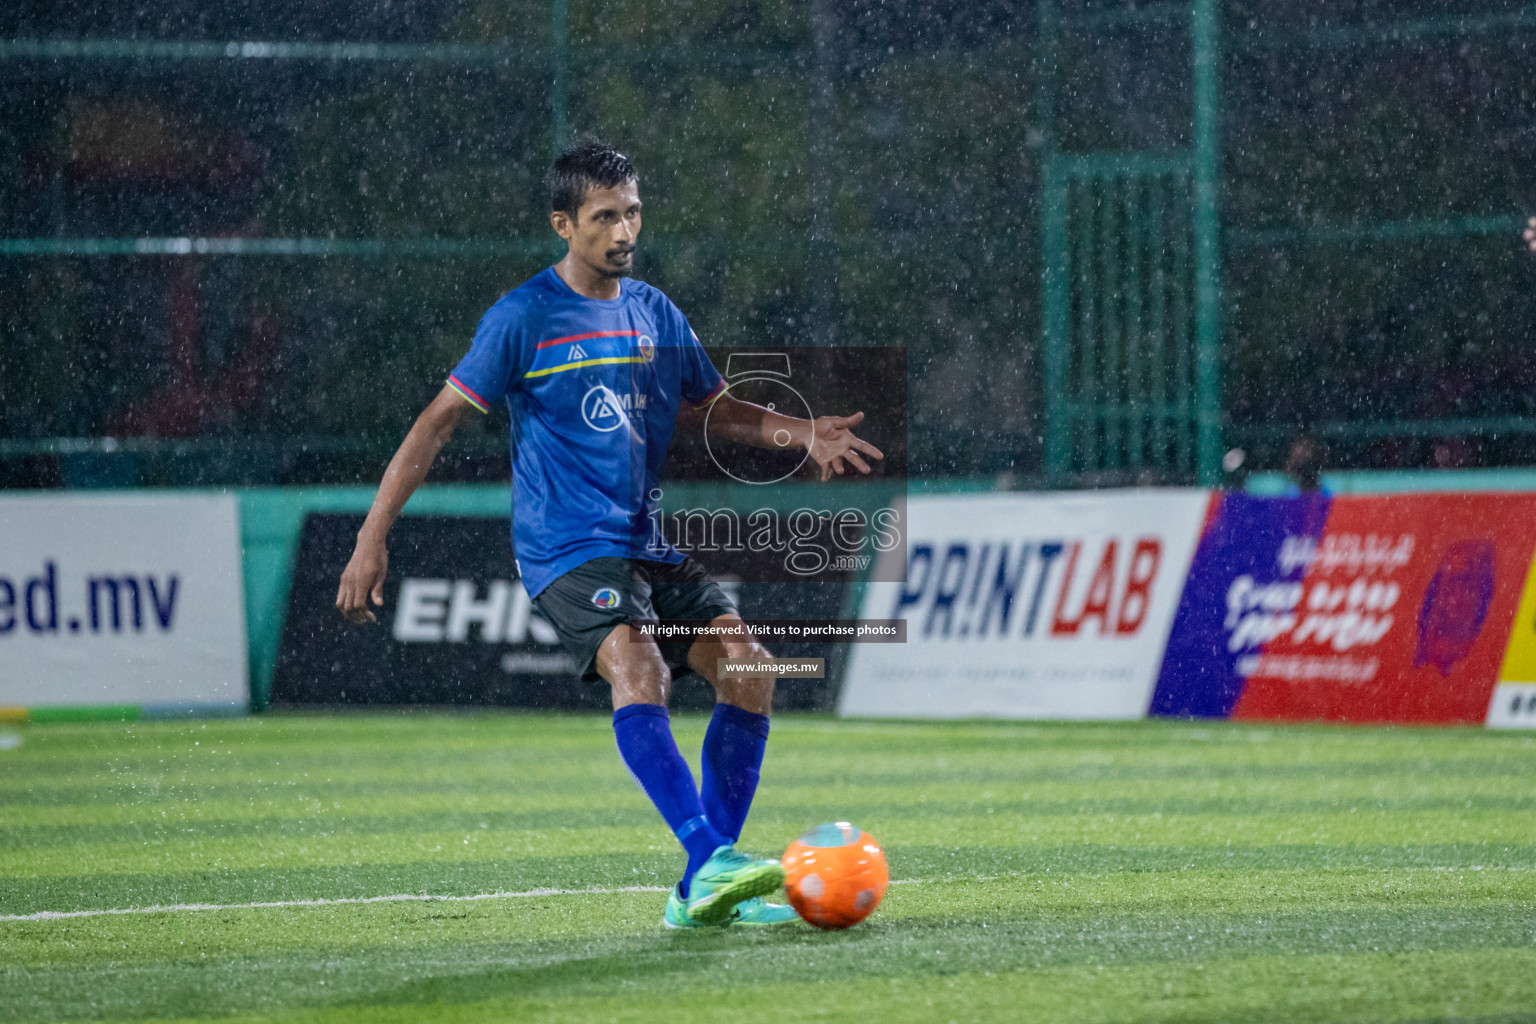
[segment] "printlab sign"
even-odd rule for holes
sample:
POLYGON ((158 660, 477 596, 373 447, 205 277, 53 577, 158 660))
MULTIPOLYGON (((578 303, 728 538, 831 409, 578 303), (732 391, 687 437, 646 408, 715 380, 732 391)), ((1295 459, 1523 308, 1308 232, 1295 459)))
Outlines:
POLYGON ((841 714, 863 716, 1137 719, 1146 713, 1169 628, 1208 503, 1207 492, 1191 490, 1136 490, 1088 495, 970 495, 910 499, 904 583, 874 582, 865 589, 862 618, 907 620, 906 645, 855 645, 838 705, 841 714))

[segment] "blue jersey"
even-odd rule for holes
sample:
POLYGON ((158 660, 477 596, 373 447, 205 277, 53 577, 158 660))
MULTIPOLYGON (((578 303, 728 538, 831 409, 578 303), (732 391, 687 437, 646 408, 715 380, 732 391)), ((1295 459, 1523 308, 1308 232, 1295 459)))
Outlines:
POLYGON ((659 290, 637 281, 622 278, 620 298, 602 301, 578 295, 550 267, 501 299, 483 316, 470 349, 447 383, 482 413, 494 402, 505 401, 510 415, 513 476, 513 544, 519 571, 530 597, 576 566, 598 557, 642 558, 675 563, 684 556, 653 528, 653 494, 681 400, 703 409, 723 392, 726 385, 677 307, 659 290))

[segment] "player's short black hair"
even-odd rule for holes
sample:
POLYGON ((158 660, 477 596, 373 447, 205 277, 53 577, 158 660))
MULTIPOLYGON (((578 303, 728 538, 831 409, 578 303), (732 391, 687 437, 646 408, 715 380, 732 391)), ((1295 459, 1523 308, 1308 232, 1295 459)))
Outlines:
POLYGON ((638 175, 628 158, 610 145, 591 135, 583 135, 575 140, 554 162, 546 177, 551 212, 562 211, 575 218, 580 206, 593 188, 610 188, 629 182, 638 181, 638 175))

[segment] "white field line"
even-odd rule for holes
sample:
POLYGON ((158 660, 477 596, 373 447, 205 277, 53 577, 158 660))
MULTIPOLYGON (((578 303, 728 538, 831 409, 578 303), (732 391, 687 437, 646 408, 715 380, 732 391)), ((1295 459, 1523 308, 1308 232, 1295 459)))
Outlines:
MULTIPOLYGON (((94 909, 71 911, 41 911, 29 914, 0 915, 0 922, 23 922, 111 916, 168 913, 321 907, 402 902, 445 903, 558 896, 607 895, 634 893, 666 893, 670 887, 644 886, 621 887, 569 889, 543 888, 452 896, 440 896, 420 894, 400 894, 366 897, 257 902, 234 904, 176 904, 129 908, 94 909)), ((915 879, 891 880, 890 885, 900 885, 920 881, 915 879)))
MULTIPOLYGON (((451 896, 416 894, 400 894, 364 897, 257 902, 230 904, 176 904, 129 908, 92 909, 72 911, 41 911, 29 914, 0 915, 0 922, 22 922, 110 916, 207 911, 225 911, 320 907, 405 902, 437 903, 466 902, 557 896, 608 895, 632 893, 665 893, 670 887, 646 886, 603 887, 572 889, 542 888, 451 896)), ((1482 865, 1464 866, 1434 866, 1406 869, 1438 872, 1457 871, 1486 871, 1520 873, 1534 871, 1536 867, 1520 866, 1486 867, 1482 865)), ((972 877, 963 880, 973 884, 1029 876, 1029 872, 1017 872, 972 877)), ((914 878, 891 879, 889 885, 923 884, 934 880, 914 878)), ((949 878, 942 881, 953 882, 957 879, 949 878)))
POLYGON ((514 892, 498 892, 451 896, 439 896, 419 894, 400 894, 366 897, 257 902, 234 904, 177 904, 130 908, 95 909, 72 911, 41 911, 30 914, 0 915, 0 922, 16 922, 142 914, 317 907, 404 902, 461 902, 553 896, 667 892, 667 887, 641 886, 571 889, 540 888, 514 892))

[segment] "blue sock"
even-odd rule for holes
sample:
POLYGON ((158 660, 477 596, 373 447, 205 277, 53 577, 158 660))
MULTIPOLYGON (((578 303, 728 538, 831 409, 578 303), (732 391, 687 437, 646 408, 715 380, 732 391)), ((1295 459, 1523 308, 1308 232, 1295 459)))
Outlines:
POLYGON ((632 704, 616 710, 613 715, 613 725, 621 757, 642 789, 654 804, 687 852, 688 863, 682 884, 682 897, 688 896, 688 881, 717 847, 731 842, 713 828, 704 813, 691 771, 678 750, 671 733, 668 710, 662 705, 632 704))
POLYGON ((702 802, 708 820, 732 842, 738 839, 757 788, 769 730, 769 718, 726 703, 717 703, 704 740, 702 802))

